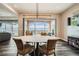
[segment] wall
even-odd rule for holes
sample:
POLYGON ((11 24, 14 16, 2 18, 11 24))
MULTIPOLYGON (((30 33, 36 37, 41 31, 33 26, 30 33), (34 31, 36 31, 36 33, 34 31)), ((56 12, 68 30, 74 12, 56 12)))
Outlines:
POLYGON ((79 37, 79 26, 68 26, 67 31, 67 35, 70 36, 74 36, 79 37))
POLYGON ((22 36, 23 34, 23 15, 19 14, 18 15, 18 32, 19 36, 22 36))
POLYGON ((64 36, 62 36, 66 42, 67 40, 67 27, 68 29, 67 23, 67 19, 68 17, 72 17, 75 12, 78 11, 79 11, 79 4, 76 4, 74 5, 70 8, 66 10, 66 11, 61 14, 62 16, 61 15, 62 21, 62 26, 63 30, 62 28, 62 35, 64 36))

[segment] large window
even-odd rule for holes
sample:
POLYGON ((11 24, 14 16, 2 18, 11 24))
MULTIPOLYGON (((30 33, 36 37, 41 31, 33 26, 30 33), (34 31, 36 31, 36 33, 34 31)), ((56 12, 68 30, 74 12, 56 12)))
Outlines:
POLYGON ((12 36, 18 36, 18 21, 16 20, 6 20, 2 21, 1 19, 0 24, 0 32, 7 32, 11 33, 12 36))
POLYGON ((49 30, 49 26, 48 22, 30 22, 29 25, 29 30, 32 31, 48 31, 49 30))
POLYGON ((53 20, 43 19, 40 18, 40 19, 38 19, 38 22, 37 19, 29 19, 29 20, 25 19, 25 21, 24 21, 24 34, 26 32, 26 30, 32 31, 34 34, 37 34, 42 32, 47 32, 47 33, 50 33, 50 34, 55 35, 56 32, 56 22, 54 18, 53 20), (42 20, 44 20, 43 22, 42 20), (46 21, 45 21, 46 20, 46 21))

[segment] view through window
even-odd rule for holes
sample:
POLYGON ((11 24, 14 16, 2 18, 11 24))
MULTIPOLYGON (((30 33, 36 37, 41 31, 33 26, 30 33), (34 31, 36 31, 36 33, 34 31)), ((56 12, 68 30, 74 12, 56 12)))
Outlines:
POLYGON ((0 32, 6 32, 11 33, 12 36, 18 36, 18 21, 16 20, 1 20, 0 23, 0 32))
MULTIPOLYGON (((27 19, 25 19, 24 25, 25 23, 24 28, 25 33, 27 29, 28 30, 32 32, 33 32, 33 34, 41 33, 42 32, 46 32, 50 35, 55 35, 56 29, 56 24, 55 19, 54 19, 50 21, 38 21, 40 20, 36 21, 33 21, 34 19, 31 21, 27 21, 27 19)), ((42 20, 48 20, 46 19, 39 19, 42 20)))
POLYGON ((33 32, 35 31, 36 32, 45 32, 49 30, 49 26, 48 22, 30 22, 29 25, 29 30, 33 32))

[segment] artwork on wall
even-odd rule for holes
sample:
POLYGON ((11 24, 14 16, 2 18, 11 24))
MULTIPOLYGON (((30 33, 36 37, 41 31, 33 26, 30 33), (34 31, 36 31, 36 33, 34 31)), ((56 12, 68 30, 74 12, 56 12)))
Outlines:
POLYGON ((68 17, 68 26, 79 26, 79 16, 74 16, 72 17, 68 17))
POLYGON ((71 21, 72 25, 75 26, 79 26, 79 16, 74 16, 71 21))
POLYGON ((79 26, 79 10, 75 12, 74 12, 72 17, 71 18, 71 25, 74 26, 79 26))

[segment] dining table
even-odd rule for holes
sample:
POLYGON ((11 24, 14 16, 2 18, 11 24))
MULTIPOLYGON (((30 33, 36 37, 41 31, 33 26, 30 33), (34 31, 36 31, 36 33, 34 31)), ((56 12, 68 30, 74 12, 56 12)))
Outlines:
MULTIPOLYGON (((49 40, 60 40, 61 38, 60 37, 52 36, 48 36, 36 35, 30 35, 26 36, 27 35, 23 36, 14 37, 12 38, 20 39, 24 42, 22 43, 31 42, 36 44, 36 45, 35 49, 36 47, 35 51, 30 54, 30 55, 34 56, 33 55, 39 56, 39 43, 44 43, 48 41, 49 40), (34 55, 34 53, 35 53, 35 54, 34 55)), ((41 55, 41 54, 40 53, 40 55, 41 55)))

